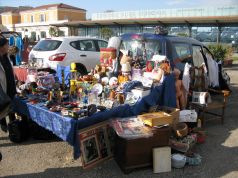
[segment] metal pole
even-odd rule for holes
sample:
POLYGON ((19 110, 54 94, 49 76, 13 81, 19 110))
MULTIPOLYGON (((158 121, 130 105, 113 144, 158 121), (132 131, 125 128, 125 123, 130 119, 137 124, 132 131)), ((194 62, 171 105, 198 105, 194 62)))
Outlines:
POLYGON ((217 40, 217 43, 220 43, 221 39, 221 35, 222 29, 221 31, 221 26, 218 26, 217 40))

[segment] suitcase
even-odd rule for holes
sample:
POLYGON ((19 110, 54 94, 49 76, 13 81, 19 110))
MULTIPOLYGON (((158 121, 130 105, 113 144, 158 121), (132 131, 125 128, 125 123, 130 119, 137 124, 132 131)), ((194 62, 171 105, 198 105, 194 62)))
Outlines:
POLYGON ((171 128, 169 127, 163 127, 165 128, 153 129, 153 136, 148 138, 127 139, 117 136, 116 138, 115 147, 115 151, 114 156, 115 160, 121 169, 126 175, 135 169, 144 167, 151 166, 153 162, 152 149, 157 147, 168 146, 169 142, 169 138, 171 133, 171 128))

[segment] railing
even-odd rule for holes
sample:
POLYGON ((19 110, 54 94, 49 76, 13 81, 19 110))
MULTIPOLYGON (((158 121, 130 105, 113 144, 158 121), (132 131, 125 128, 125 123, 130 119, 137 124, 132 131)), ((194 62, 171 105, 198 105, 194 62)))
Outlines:
POLYGON ((150 10, 130 11, 109 12, 99 13, 93 13, 92 16, 92 20, 102 20, 123 19, 144 18, 153 18, 174 17, 197 17, 218 16, 238 16, 238 6, 229 6, 225 7, 218 7, 198 8, 191 8, 171 9, 164 9, 150 10))

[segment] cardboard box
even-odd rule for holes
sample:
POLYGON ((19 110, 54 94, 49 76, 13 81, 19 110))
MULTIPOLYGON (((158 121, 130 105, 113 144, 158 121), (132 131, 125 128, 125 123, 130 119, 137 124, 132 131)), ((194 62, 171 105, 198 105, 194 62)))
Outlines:
POLYGON ((180 109, 176 108, 169 107, 163 106, 159 108, 166 113, 171 115, 172 116, 174 121, 172 122, 175 124, 179 122, 179 119, 180 109))
POLYGON ((173 125, 174 123, 174 117, 167 113, 163 112, 160 111, 160 112, 149 113, 141 115, 138 116, 138 118, 142 119, 143 122, 147 125, 152 126, 150 127, 154 126, 167 125, 165 124, 173 125))

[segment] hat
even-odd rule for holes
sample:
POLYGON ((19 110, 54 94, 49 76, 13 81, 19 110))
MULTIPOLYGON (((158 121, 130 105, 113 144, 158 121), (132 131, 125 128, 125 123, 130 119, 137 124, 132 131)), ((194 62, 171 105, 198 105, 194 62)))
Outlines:
POLYGON ((8 40, 5 38, 0 38, 0 47, 2 47, 8 43, 8 40))
POLYGON ((152 60, 153 61, 157 62, 161 62, 167 60, 167 57, 163 55, 153 55, 152 60))

